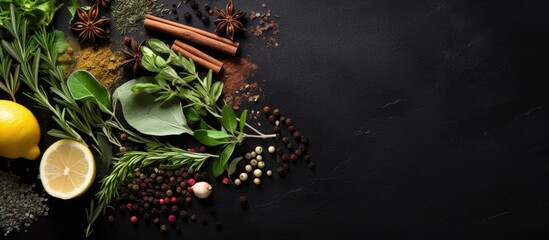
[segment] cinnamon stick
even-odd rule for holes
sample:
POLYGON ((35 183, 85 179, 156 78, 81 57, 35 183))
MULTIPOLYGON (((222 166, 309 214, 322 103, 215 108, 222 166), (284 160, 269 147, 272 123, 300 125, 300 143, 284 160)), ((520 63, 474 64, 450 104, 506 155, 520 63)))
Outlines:
POLYGON ((174 42, 174 44, 194 55, 207 61, 214 64, 214 65, 222 67, 223 63, 223 62, 220 61, 201 51, 181 41, 176 39, 174 42))
POLYGON ((167 34, 189 41, 211 48, 223 53, 228 54, 232 56, 236 56, 237 47, 233 45, 214 39, 210 38, 206 36, 187 29, 175 26, 158 21, 150 18, 146 18, 144 22, 145 28, 155 30, 167 34))
POLYGON ((239 46, 239 43, 231 40, 206 31, 201 29, 196 28, 186 25, 172 21, 159 17, 149 14, 147 14, 145 18, 165 23, 174 26, 183 28, 197 33, 213 39, 221 41, 234 46, 237 47, 239 46))
POLYGON ((193 47, 188 45, 181 42, 184 45, 180 45, 175 43, 171 46, 171 50, 181 53, 181 55, 185 57, 190 58, 199 65, 211 70, 216 74, 218 74, 222 66, 224 64, 214 59, 215 61, 216 62, 211 62, 207 60, 208 55, 205 54, 199 50, 193 47), (193 54, 193 53, 197 53, 198 54, 193 54), (216 63, 219 62, 220 64, 216 63))

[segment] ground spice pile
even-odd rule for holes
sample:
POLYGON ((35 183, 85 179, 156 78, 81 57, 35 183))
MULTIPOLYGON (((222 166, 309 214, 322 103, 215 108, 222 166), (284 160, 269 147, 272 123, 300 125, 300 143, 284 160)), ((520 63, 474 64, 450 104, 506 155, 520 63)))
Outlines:
POLYGON ((245 80, 258 68, 256 64, 251 62, 246 58, 230 58, 232 59, 223 60, 223 71, 220 75, 220 79, 224 84, 223 92, 224 100, 235 109, 238 109, 243 101, 256 102, 260 96, 261 90, 257 84, 258 83, 249 83, 245 80))
POLYGON ((69 40, 70 46, 63 55, 59 57, 58 62, 63 65, 65 75, 66 79, 73 71, 80 69, 86 70, 93 74, 104 86, 109 87, 123 76, 124 69, 120 67, 124 58, 121 53, 111 51, 111 44, 105 44, 98 46, 86 46, 81 48, 73 41, 69 40))
POLYGON ((37 193, 33 192, 34 184, 31 185, 19 184, 20 178, 19 176, 11 172, 0 171, 0 189, 1 193, 0 202, 0 226, 4 232, 4 236, 6 236, 11 232, 16 231, 18 232, 29 227, 32 223, 37 221, 39 217, 47 216, 49 209, 45 203, 47 199, 44 194, 42 196, 37 193))

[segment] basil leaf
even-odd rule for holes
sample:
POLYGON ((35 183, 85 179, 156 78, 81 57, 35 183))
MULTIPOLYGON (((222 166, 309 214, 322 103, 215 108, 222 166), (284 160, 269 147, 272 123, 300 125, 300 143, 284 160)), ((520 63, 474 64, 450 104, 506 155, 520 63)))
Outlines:
POLYGON ((222 110, 222 124, 224 128, 228 131, 232 133, 236 130, 236 125, 237 125, 236 121, 236 117, 234 112, 232 108, 228 105, 224 105, 224 106, 222 110))
POLYGON ((135 84, 144 83, 149 83, 154 80, 149 77, 142 77, 137 79, 126 82, 115 90, 114 98, 120 101, 122 109, 123 115, 128 124, 140 132, 146 134, 156 136, 177 135, 185 133, 192 135, 193 131, 188 127, 179 99, 175 98, 161 102, 155 102, 155 96, 147 94, 137 94, 130 91, 135 84))
POLYGON ((239 130, 239 132, 243 133, 244 128, 247 118, 247 111, 246 109, 241 113, 240 117, 239 130))
POLYGON ((190 107, 185 109, 185 113, 186 117, 189 121, 196 122, 200 121, 202 119, 198 113, 194 108, 190 107))
POLYGON ((212 138, 208 136, 208 131, 210 130, 202 129, 198 129, 194 131, 194 138, 201 143, 207 146, 216 146, 224 144, 226 142, 215 139, 212 138))
POLYGON ((157 52, 162 53, 170 53, 171 51, 170 47, 168 47, 165 43, 158 39, 154 38, 148 40, 148 44, 150 47, 152 49, 157 52))
POLYGON ((236 170, 236 168, 238 164, 243 158, 244 157, 236 157, 238 158, 234 158, 228 166, 227 171, 228 175, 229 175, 233 174, 236 170))
POLYGON ((71 94, 74 99, 93 102, 98 105, 101 110, 106 113, 112 114, 112 108, 111 104, 110 95, 106 87, 101 84, 91 73, 85 70, 75 70, 68 78, 67 83, 69 90, 71 94))
POLYGON ((221 175, 225 170, 228 160, 232 154, 234 150, 236 143, 227 144, 217 159, 213 161, 212 168, 212 172, 215 178, 221 175))

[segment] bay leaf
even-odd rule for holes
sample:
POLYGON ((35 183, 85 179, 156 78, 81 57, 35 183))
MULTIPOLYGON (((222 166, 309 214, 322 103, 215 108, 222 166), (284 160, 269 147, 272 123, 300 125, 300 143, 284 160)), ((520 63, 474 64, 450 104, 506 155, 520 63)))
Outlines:
POLYGON ((76 70, 68 77, 67 82, 68 87, 71 94, 74 99, 84 101, 89 101, 94 103, 98 105, 101 111, 111 114, 112 110, 110 95, 106 87, 101 84, 91 73, 85 70, 76 70))
POLYGON ((189 127, 186 121, 180 100, 176 98, 161 102, 155 101, 156 97, 149 94, 141 94, 132 92, 132 88, 135 84, 142 83, 151 83, 155 80, 151 77, 141 77, 124 83, 115 90, 113 98, 121 103, 123 115, 128 124, 140 132, 144 134, 156 136, 179 135, 185 133, 193 135, 193 131, 189 127))

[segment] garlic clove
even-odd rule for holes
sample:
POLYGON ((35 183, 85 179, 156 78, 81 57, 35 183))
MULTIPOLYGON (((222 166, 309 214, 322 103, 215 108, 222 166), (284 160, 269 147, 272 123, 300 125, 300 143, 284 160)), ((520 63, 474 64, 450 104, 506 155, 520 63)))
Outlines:
POLYGON ((212 192, 212 186, 207 182, 203 181, 195 183, 192 187, 192 191, 196 197, 203 199, 208 197, 212 192))

